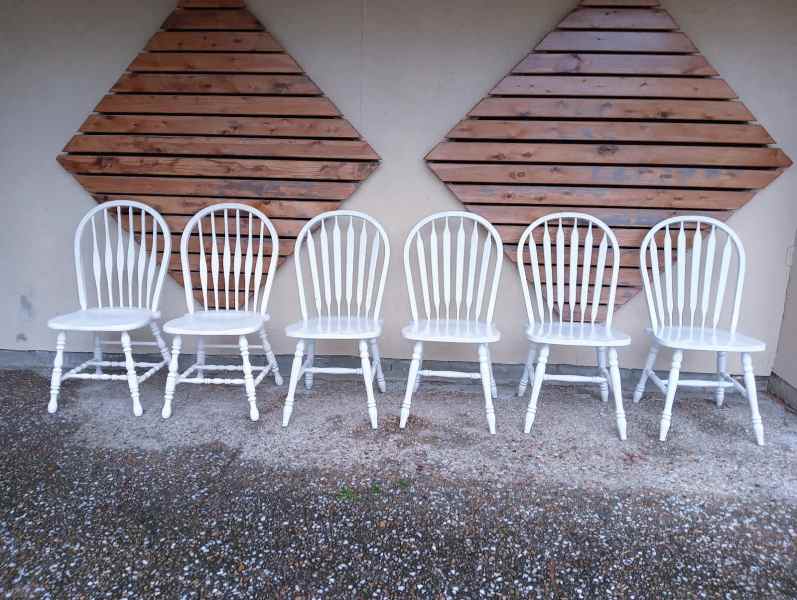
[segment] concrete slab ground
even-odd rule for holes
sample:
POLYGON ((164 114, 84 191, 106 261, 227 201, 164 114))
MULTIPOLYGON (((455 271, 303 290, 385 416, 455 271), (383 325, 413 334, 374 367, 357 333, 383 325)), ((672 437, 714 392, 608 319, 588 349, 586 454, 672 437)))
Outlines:
POLYGON ((381 429, 375 432, 368 426, 364 389, 358 380, 318 376, 312 392, 300 387, 290 428, 279 426, 285 390, 266 380, 257 390, 261 421, 251 423, 242 388, 180 385, 171 420, 160 419, 163 376, 142 385, 144 416, 135 419, 124 383, 65 382, 58 414, 46 414, 49 381, 30 371, 0 371, 0 597, 277 597, 281 598, 448 597, 797 598, 797 416, 762 392, 760 402, 768 445, 755 446, 746 400, 730 392, 719 409, 708 394, 686 391, 677 398, 668 442, 657 442, 662 396, 649 392, 638 405, 627 402, 628 442, 617 439, 613 405, 600 402, 597 388, 545 386, 532 434, 521 433, 526 400, 517 398, 511 385, 500 386, 496 403, 497 435, 487 433, 480 385, 425 381, 415 398, 408 430, 397 429, 403 384, 391 380, 387 394, 377 395, 381 429))

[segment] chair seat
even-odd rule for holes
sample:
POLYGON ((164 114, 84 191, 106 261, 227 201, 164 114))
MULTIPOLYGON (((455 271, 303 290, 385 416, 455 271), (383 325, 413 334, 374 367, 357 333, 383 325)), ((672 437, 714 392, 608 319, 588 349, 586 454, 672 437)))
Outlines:
POLYGON ((729 330, 707 328, 679 327, 663 327, 655 334, 650 328, 646 329, 655 339, 658 343, 666 347, 685 350, 743 352, 760 352, 765 350, 766 346, 765 342, 745 335, 738 332, 731 334, 729 330))
POLYGON ((462 343, 491 343, 499 341, 501 336, 497 328, 492 324, 480 321, 468 320, 421 320, 409 324, 402 329, 402 335, 407 339, 417 341, 462 343))
POLYGON ((547 322, 545 323, 536 323, 526 329, 527 338, 531 341, 538 344, 596 347, 611 347, 626 346, 630 344, 631 338, 627 334, 612 328, 608 328, 603 324, 589 324, 562 322, 547 322))
POLYGON ((245 335, 257 332, 262 328, 265 322, 269 320, 269 315, 264 315, 258 312, 227 310, 212 310, 188 313, 181 317, 169 321, 163 326, 166 332, 173 335, 245 335))
POLYGON ((367 339, 380 337, 382 329, 382 322, 377 320, 355 317, 322 317, 294 323, 286 327, 285 331, 287 336, 292 338, 313 339, 367 339))
POLYGON ((91 308, 53 317, 48 322, 48 327, 55 330, 64 331, 129 331, 146 326, 154 319, 159 318, 159 314, 145 308, 91 308))

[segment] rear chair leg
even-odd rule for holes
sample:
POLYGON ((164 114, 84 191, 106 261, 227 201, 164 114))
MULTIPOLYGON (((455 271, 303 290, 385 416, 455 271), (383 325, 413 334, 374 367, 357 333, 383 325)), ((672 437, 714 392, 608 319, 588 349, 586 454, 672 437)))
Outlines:
POLYGON ((386 383, 381 362, 381 356, 376 339, 372 339, 370 344, 371 346, 371 352, 373 356, 373 361, 377 383, 379 389, 381 393, 386 393, 386 383))
POLYGON ((537 363, 534 375, 531 394, 524 425, 524 433, 529 434, 536 416, 538 400, 545 373, 549 352, 549 345, 544 345, 539 351, 537 359, 537 363))
POLYGON ((128 383, 133 402, 133 412, 135 416, 142 416, 143 410, 140 402, 138 380, 138 376, 135 367, 135 362, 133 358, 131 340, 128 332, 124 331, 121 335, 121 344, 124 352, 128 383))
MULTIPOLYGON (((717 352, 717 381, 721 384, 725 382, 723 374, 727 372, 727 352, 717 352)), ((725 388, 723 387, 718 387, 715 391, 715 399, 717 407, 722 407, 724 402, 725 388)))
POLYGON ((478 348, 480 367, 480 371, 485 401, 486 416, 490 433, 494 434, 496 433, 494 408, 493 404, 492 383, 490 359, 488 346, 485 344, 480 344, 478 348))
POLYGON ((283 378, 280 373, 279 367, 266 333, 265 328, 261 328, 259 333, 262 345, 267 358, 267 362, 271 367, 276 386, 281 386, 283 383, 283 378))
POLYGON ((621 440, 625 441, 627 437, 627 429, 626 418, 623 406, 623 402, 621 384, 621 379, 617 352, 615 348, 608 349, 608 356, 609 366, 612 384, 611 386, 614 396, 616 408, 616 419, 619 436, 621 440))
POLYGON ((681 368, 683 354, 683 350, 676 350, 673 355, 671 368, 667 384, 667 389, 665 405, 660 425, 660 441, 665 441, 670 427, 673 405, 681 368))
POLYGON ((607 366, 606 348, 597 348, 596 351, 598 359, 599 372, 604 379, 604 381, 600 382, 600 388, 601 400, 604 402, 608 402, 609 390, 609 382, 611 379, 607 366))
POLYGON ((633 402, 638 404, 644 392, 646 383, 649 376, 653 369, 659 349, 658 345, 654 343, 651 347, 643 370, 639 381, 635 389, 633 397, 633 402))
POLYGON ((162 336, 160 328, 158 321, 151 321, 150 326, 152 333, 164 361, 168 362, 170 359, 170 353, 167 345, 162 336))
POLYGON ((760 447, 764 445, 764 434, 763 425, 758 406, 756 385, 751 356, 749 353, 742 353, 742 362, 744 374, 744 379, 751 411, 752 423, 757 443, 760 447))
POLYGON ((421 373, 423 366, 423 353, 421 349, 421 353, 418 365, 418 370, 416 379, 414 385, 413 393, 417 392, 420 386, 422 378, 422 373, 421 373))
MULTIPOLYGON (((94 340, 94 351, 93 355, 94 361, 98 363, 102 362, 103 358, 102 343, 102 339, 100 335, 95 335, 94 340)), ((103 370, 101 365, 97 364, 95 367, 95 375, 103 375, 103 370)))
POLYGON ((58 333, 56 343, 56 353, 51 378, 51 383, 50 398, 47 410, 51 414, 56 412, 58 407, 58 397, 60 389, 63 363, 63 357, 66 340, 66 333, 62 331, 58 333))
POLYGON ((205 342, 203 337, 199 337, 197 344, 197 377, 204 378, 204 374, 205 372, 203 368, 206 364, 206 357, 205 342))
POLYGON ((307 366, 308 370, 305 372, 304 377, 305 389, 311 390, 313 385, 313 372, 309 370, 314 366, 315 340, 309 340, 307 344, 307 358, 305 362, 307 366))
POLYGON ((373 387, 373 376, 368 347, 368 343, 364 340, 359 340, 359 347, 362 369, 366 390, 368 411, 372 429, 378 429, 378 422, 377 409, 374 396, 373 387))
POLYGON ((297 343, 289 381, 289 387, 283 411, 283 419, 282 423, 283 427, 287 427, 289 423, 293 410, 294 404, 294 397, 301 369, 305 346, 305 340, 299 340, 297 343))
POLYGON ((255 387, 249 352, 249 345, 246 336, 242 335, 239 338, 239 344, 242 362, 245 386, 246 393, 250 409, 250 419, 253 421, 259 421, 259 412, 256 403, 256 396, 255 387))
POLYGON ((492 398, 495 399, 498 397, 497 386, 494 375, 493 363, 492 362, 491 355, 488 347, 488 358, 490 370, 490 376, 491 390, 492 398))
POLYGON ((400 419, 400 428, 405 429, 409 417, 411 404, 412 395, 414 391, 419 374, 420 363, 422 355, 422 342, 416 342, 414 346, 411 364, 410 365, 405 395, 401 408, 400 419))
POLYGON ((534 370, 537 349, 535 344, 531 344, 521 378, 518 387, 517 394, 520 398, 525 394, 529 381, 530 375, 534 370))
POLYGON ((182 340, 180 335, 175 335, 173 339, 171 355, 168 374, 165 388, 164 403, 162 410, 162 418, 167 419, 172 415, 172 403, 179 375, 179 356, 181 349, 182 340))

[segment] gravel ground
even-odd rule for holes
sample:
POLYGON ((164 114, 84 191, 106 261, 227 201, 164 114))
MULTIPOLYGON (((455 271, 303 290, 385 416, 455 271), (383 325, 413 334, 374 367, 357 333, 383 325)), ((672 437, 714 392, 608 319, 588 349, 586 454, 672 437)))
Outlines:
POLYGON ((388 394, 378 396, 381 431, 368 428, 363 387, 354 380, 319 378, 313 392, 300 391, 290 429, 278 427, 284 393, 266 381, 257 389, 262 420, 250 423, 242 389, 180 386, 172 420, 159 419, 163 377, 142 386, 145 416, 133 418, 126 387, 116 383, 66 382, 57 415, 46 414, 48 380, 31 372, 7 371, 0 375, 0 597, 15 598, 362 598, 366 597, 425 598, 532 597, 555 598, 797 598, 797 417, 763 393, 760 399, 768 446, 759 449, 754 443, 745 401, 733 393, 718 410, 706 395, 684 395, 676 404, 669 442, 656 441, 662 398, 652 393, 638 405, 627 404, 629 440, 623 444, 615 436, 613 410, 599 401, 595 390, 545 386, 533 434, 522 435, 523 403, 505 385, 496 404, 498 435, 487 434, 479 386, 428 382, 419 391, 408 431, 396 428, 402 385, 391 381, 388 394))

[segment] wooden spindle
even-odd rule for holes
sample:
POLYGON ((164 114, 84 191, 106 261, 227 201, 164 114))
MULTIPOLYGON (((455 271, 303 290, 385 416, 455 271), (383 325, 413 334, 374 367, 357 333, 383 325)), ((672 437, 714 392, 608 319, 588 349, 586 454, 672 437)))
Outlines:
POLYGON ((468 264, 468 279, 466 297, 466 318, 470 320, 473 301, 477 256, 479 241, 478 223, 474 220, 471 234, 468 264))
POLYGON ((580 243, 578 227, 578 219, 574 218, 571 232, 570 243, 569 266, 569 296, 568 301, 570 312, 570 322, 573 323, 574 319, 574 312, 576 304, 578 279, 578 256, 580 243))
POLYGON ((691 268, 689 310, 690 308, 690 327, 694 327, 697 307, 697 303, 699 287, 699 280, 701 260, 702 244, 701 224, 698 222, 693 239, 691 268))
POLYGON ((253 219, 252 214, 250 211, 248 215, 247 236, 247 245, 246 254, 244 260, 244 297, 245 299, 244 310, 249 312, 250 285, 252 280, 253 258, 253 219))
POLYGON ((709 312, 710 302, 710 293, 712 288, 713 272, 716 249, 716 227, 712 225, 707 239, 705 263, 704 265, 703 286, 701 304, 701 327, 705 328, 709 312))
POLYGON ((461 312, 463 296, 464 278, 465 235, 464 222, 464 216, 460 221, 459 227, 457 232, 456 249, 455 284, 456 318, 458 321, 461 317, 461 312))
POLYGON ((94 216, 91 217, 92 241, 92 259, 93 273, 98 301, 98 305, 101 309, 103 305, 101 287, 101 263, 98 244, 96 228, 94 216))
POLYGON ((425 248, 421 234, 419 231, 416 235, 416 251, 418 259, 418 263, 419 267, 418 272, 421 283, 422 292, 424 303, 424 307, 427 319, 431 319, 431 305, 427 277, 427 268, 425 252, 425 248))
POLYGON ((588 298, 593 248, 593 226, 592 221, 589 221, 588 228, 584 241, 584 263, 582 267, 582 279, 580 301, 580 320, 583 325, 586 312, 588 309, 588 298))
POLYGON ((435 222, 432 220, 431 227, 430 241, 431 267, 431 273, 433 297, 435 309, 435 318, 440 319, 440 301, 439 278, 439 271, 438 264, 439 260, 438 241, 435 222))

